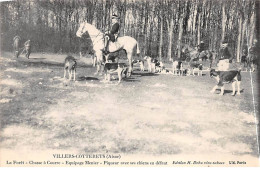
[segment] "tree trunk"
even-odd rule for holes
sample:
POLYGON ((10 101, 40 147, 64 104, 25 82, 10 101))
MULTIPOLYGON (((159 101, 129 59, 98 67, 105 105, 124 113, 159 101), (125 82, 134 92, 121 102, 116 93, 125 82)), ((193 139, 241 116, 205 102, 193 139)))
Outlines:
POLYGON ((225 3, 223 3, 222 6, 222 30, 221 43, 224 41, 225 35, 225 30, 227 18, 225 11, 225 3))
POLYGON ((172 52, 172 42, 173 38, 174 26, 174 20, 172 16, 170 23, 169 38, 168 51, 167 56, 169 60, 172 60, 172 56, 171 58, 172 52))
POLYGON ((249 45, 247 46, 252 47, 254 38, 255 28, 255 21, 256 21, 255 17, 255 13, 254 12, 251 16, 250 21, 250 27, 249 32, 250 30, 249 34, 250 32, 249 39, 249 45))
POLYGON ((163 18, 161 13, 160 27, 160 34, 159 49, 159 59, 161 63, 162 60, 162 54, 163 40, 163 18))
POLYGON ((240 60, 239 63, 241 60, 241 58, 244 47, 244 43, 245 35, 247 24, 247 19, 245 19, 243 25, 242 29, 242 33, 240 34, 242 34, 241 39, 241 46, 240 53, 241 57, 240 55, 240 60))
POLYGON ((182 41, 183 27, 183 16, 182 14, 179 20, 179 28, 178 43, 178 55, 177 56, 179 60, 181 57, 181 53, 182 41))
POLYGON ((237 48, 237 52, 236 56, 237 62, 240 62, 240 56, 241 42, 242 28, 242 17, 240 17, 239 20, 238 25, 239 23, 238 35, 237 48))
POLYGON ((196 3, 194 8, 193 19, 192 25, 193 23, 192 28, 193 40, 193 44, 195 44, 196 36, 196 25, 197 11, 197 3, 195 2, 196 3))
POLYGON ((148 29, 148 21, 149 17, 148 19, 149 15, 148 3, 146 0, 145 4, 146 2, 145 7, 145 20, 144 25, 143 29, 144 27, 143 33, 145 38, 144 39, 144 43, 145 47, 144 48, 144 53, 146 56, 147 52, 148 46, 147 47, 148 43, 148 33, 147 35, 148 31, 147 33, 148 29))
POLYGON ((201 23, 201 14, 200 12, 198 18, 198 22, 197 35, 197 45, 201 44, 200 43, 201 37, 200 33, 201 23))

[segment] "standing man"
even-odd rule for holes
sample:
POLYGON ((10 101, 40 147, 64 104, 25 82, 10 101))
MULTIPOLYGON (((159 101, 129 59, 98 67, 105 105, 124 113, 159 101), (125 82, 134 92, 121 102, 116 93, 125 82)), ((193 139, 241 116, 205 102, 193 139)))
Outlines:
POLYGON ((28 60, 31 53, 31 44, 30 40, 27 40, 24 44, 24 48, 26 52, 26 56, 25 54, 26 58, 28 58, 28 60))
POLYGON ((221 71, 227 71, 229 68, 230 63, 232 63, 232 59, 233 59, 232 55, 228 47, 228 42, 224 40, 222 43, 220 52, 219 57, 218 70, 221 71))
POLYGON ((247 59, 248 55, 248 51, 247 47, 243 47, 245 48, 242 50, 241 62, 244 66, 244 68, 248 66, 248 62, 247 59))
POLYGON ((255 39, 252 46, 249 50, 249 55, 248 55, 249 57, 248 58, 250 66, 252 69, 252 71, 255 71, 255 66, 259 65, 258 64, 259 59, 258 61, 259 50, 257 44, 257 40, 255 39))
POLYGON ((19 57, 20 53, 20 45, 21 37, 17 35, 13 38, 13 45, 14 55, 17 59, 19 57))
POLYGON ((115 42, 118 36, 120 27, 119 23, 119 19, 121 19, 115 14, 113 14, 112 17, 112 26, 110 32, 106 35, 109 37, 105 37, 105 48, 104 53, 107 54, 109 53, 108 49, 109 41, 112 40, 110 41, 115 42))

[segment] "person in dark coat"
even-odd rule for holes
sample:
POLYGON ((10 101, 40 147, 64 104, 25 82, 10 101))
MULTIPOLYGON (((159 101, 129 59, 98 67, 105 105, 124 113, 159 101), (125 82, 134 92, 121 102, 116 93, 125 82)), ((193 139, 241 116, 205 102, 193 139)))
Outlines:
POLYGON ((232 63, 233 57, 228 47, 228 42, 224 40, 222 43, 219 55, 218 70, 221 71, 227 71, 229 68, 229 64, 232 63))
POLYGON ((248 63, 247 56, 248 58, 248 51, 247 47, 244 47, 243 52, 242 50, 241 63, 245 66, 243 67, 247 67, 248 63))
POLYGON ((254 42, 252 46, 249 50, 249 55, 254 57, 253 58, 253 59, 257 59, 257 57, 259 53, 259 49, 257 47, 257 40, 254 40, 254 42))
POLYGON ((205 51, 205 44, 202 40, 199 44, 198 46, 197 44, 197 48, 198 52, 195 59, 192 60, 194 61, 198 61, 199 59, 203 59, 201 60, 205 59, 206 55, 204 51, 205 51))
POLYGON ((259 51, 259 45, 256 43, 258 43, 256 39, 255 39, 253 43, 253 44, 249 50, 248 60, 251 67, 252 67, 252 71, 255 71, 255 66, 258 66, 258 62, 259 62, 258 56, 260 52, 259 51))
POLYGON ((198 50, 200 53, 205 50, 205 44, 202 40, 198 46, 197 45, 198 49, 198 50))
POLYGON ((112 25, 111 29, 107 35, 108 37, 108 39, 105 39, 105 48, 104 53, 107 54, 109 53, 108 49, 109 41, 115 42, 118 36, 120 27, 119 20, 120 18, 115 14, 113 14, 112 17, 112 25))

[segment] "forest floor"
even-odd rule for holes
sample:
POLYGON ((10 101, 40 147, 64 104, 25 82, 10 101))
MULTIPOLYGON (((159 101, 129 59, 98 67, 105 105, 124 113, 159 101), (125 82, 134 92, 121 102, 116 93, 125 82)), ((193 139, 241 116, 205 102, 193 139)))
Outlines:
MULTIPOLYGON (((29 161, 32 157, 39 161, 44 158, 55 160, 52 155, 57 153, 76 154, 120 154, 122 160, 128 159, 137 161, 153 160, 168 161, 168 166, 188 166, 171 163, 175 161, 223 161, 226 166, 250 166, 259 165, 258 144, 256 130, 256 119, 254 115, 254 110, 252 90, 249 72, 242 72, 241 95, 231 96, 232 85, 226 85, 224 97, 219 95, 220 89, 214 95, 209 92, 216 83, 215 79, 209 77, 209 71, 204 71, 204 76, 176 76, 168 74, 155 74, 139 71, 136 67, 132 77, 124 79, 118 86, 116 79, 108 83, 103 82, 103 76, 94 75, 95 70, 90 63, 90 58, 78 59, 76 82, 63 79, 63 62, 66 55, 48 54, 32 54, 29 60, 22 56, 15 60, 10 52, 2 52, 0 59, 0 116, 1 120, 0 135, 1 152, 0 156, 1 164, 6 164, 6 159, 21 158, 29 161), (229 165, 229 161, 245 161, 246 165, 229 165)), ((258 114, 259 98, 257 87, 258 82, 255 71, 252 75, 255 109, 255 113, 258 114)), ((217 164, 208 166, 222 166, 217 164)), ((206 166, 199 164, 194 166, 206 166)))

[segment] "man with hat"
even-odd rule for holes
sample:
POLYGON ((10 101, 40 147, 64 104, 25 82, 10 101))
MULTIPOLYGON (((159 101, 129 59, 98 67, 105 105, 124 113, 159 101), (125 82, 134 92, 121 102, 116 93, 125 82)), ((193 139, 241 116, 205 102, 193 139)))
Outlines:
POLYGON ((228 48, 228 44, 227 40, 224 40, 222 43, 219 55, 219 59, 218 68, 219 71, 227 71, 229 68, 229 63, 231 63, 233 58, 231 53, 229 49, 228 48))
POLYGON ((112 26, 110 32, 107 34, 108 38, 108 40, 106 36, 105 43, 105 48, 104 53, 107 54, 109 53, 108 49, 109 41, 112 40, 110 41, 115 42, 118 36, 120 26, 119 24, 119 20, 120 18, 115 14, 113 14, 112 17, 112 26))
POLYGON ((205 50, 205 44, 202 40, 199 45, 196 47, 198 47, 198 51, 201 52, 205 50))
POLYGON ((250 66, 252 67, 252 71, 256 70, 255 69, 255 67, 253 66, 258 65, 258 59, 259 51, 257 43, 257 41, 258 40, 254 39, 253 44, 250 48, 249 51, 249 55, 248 55, 250 66))

